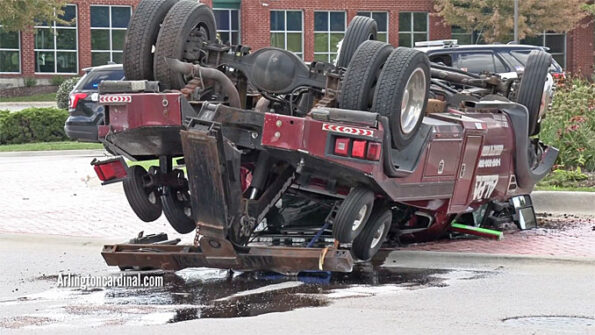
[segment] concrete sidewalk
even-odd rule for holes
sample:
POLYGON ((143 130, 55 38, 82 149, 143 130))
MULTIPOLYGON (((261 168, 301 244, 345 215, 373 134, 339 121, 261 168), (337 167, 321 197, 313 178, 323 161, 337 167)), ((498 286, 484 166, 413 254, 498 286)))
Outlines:
POLYGON ((52 107, 56 108, 57 106, 56 102, 54 101, 49 101, 47 102, 0 102, 0 110, 8 110, 12 112, 19 111, 27 108, 34 107, 41 108, 48 107, 52 107))
POLYGON ((546 213, 584 215, 595 216, 595 192, 576 192, 554 191, 534 191, 531 195, 534 205, 535 211, 538 213, 546 213))

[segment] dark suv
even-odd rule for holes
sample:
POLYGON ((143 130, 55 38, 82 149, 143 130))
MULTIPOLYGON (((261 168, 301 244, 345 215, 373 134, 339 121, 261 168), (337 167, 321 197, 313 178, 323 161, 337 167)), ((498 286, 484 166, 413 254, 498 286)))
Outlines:
MULTIPOLYGON (((522 72, 526 63, 529 53, 533 50, 548 50, 543 47, 529 45, 511 44, 460 45, 457 44, 456 40, 444 40, 436 41, 420 42, 416 43, 416 49, 424 52, 428 55, 431 62, 442 63, 445 65, 455 67, 471 73, 476 73, 486 72, 499 73, 522 72)), ((561 66, 554 59, 549 70, 553 78, 557 79, 564 76, 564 72, 561 66)))
POLYGON ((104 107, 98 103, 98 85, 103 80, 124 80, 123 66, 120 64, 107 65, 84 69, 86 73, 78 82, 70 94, 69 107, 69 116, 66 121, 64 129, 68 137, 75 140, 89 142, 98 142, 98 131, 97 126, 103 122, 104 112, 104 107))

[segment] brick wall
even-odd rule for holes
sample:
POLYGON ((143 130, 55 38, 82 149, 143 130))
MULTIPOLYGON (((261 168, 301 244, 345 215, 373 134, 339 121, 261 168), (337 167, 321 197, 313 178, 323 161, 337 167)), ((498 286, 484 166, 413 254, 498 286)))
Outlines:
MULTIPOLYGON (((308 61, 313 60, 314 50, 314 10, 337 10, 347 12, 347 23, 355 16, 358 11, 387 11, 389 15, 389 42, 394 45, 398 45, 398 39, 399 11, 415 11, 432 12, 433 6, 433 0, 412 1, 408 0, 347 0, 341 1, 325 0, 243 0, 241 6, 241 13, 242 43, 250 46, 254 49, 270 46, 270 10, 303 10, 304 34, 304 58, 308 61)), ((567 43, 567 69, 571 72, 581 71, 590 75, 593 69, 593 23, 586 19, 580 26, 568 34, 567 43)), ((90 5, 130 5, 134 7, 141 0, 72 0, 68 2, 78 5, 78 48, 79 70, 91 66, 90 5)), ((36 77, 41 79, 54 77, 56 74, 36 75, 35 70, 34 37, 33 33, 22 33, 21 38, 21 58, 22 74, 0 74, 0 78, 36 77)), ((442 19, 430 13, 429 20, 429 39, 447 39, 451 37, 450 27, 443 24, 442 19)), ((213 0, 201 0, 211 7, 213 0)))

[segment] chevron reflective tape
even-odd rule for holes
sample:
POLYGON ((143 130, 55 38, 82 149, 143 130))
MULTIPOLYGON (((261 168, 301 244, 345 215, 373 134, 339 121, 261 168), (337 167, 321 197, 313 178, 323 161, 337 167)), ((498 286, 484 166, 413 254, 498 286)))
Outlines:
POLYGON ((324 123, 322 127, 323 130, 328 131, 345 134, 354 135, 360 136, 373 137, 374 133, 372 130, 346 126, 336 125, 332 124, 324 123))
POLYGON ((131 103, 132 101, 132 96, 128 95, 101 95, 99 98, 99 103, 104 104, 122 104, 131 103))

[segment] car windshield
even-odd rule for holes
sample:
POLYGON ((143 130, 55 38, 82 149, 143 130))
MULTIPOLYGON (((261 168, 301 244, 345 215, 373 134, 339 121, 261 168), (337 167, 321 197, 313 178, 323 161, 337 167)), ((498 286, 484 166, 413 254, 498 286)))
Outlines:
POLYGON ((104 70, 100 71, 92 71, 86 74, 77 88, 77 90, 97 90, 100 82, 104 80, 121 80, 124 78, 124 74, 123 70, 104 70))

